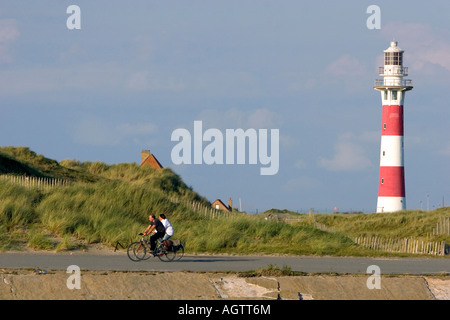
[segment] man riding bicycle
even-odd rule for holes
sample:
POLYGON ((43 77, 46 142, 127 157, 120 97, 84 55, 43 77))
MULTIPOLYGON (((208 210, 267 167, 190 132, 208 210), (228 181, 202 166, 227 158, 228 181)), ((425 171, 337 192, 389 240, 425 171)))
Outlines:
POLYGON ((159 238, 163 238, 165 234, 166 231, 164 226, 161 222, 160 220, 156 219, 155 215, 151 214, 149 217, 150 224, 149 225, 143 233, 145 235, 149 234, 155 231, 155 233, 154 234, 150 236, 150 248, 153 254, 154 255, 155 255, 156 243, 159 238))

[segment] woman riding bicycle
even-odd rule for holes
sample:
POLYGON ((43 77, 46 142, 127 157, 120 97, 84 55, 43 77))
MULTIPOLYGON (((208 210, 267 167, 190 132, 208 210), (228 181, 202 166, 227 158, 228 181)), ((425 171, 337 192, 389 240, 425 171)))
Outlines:
POLYGON ((159 217, 159 219, 164 226, 165 228, 165 234, 162 240, 167 240, 171 238, 174 234, 174 228, 166 217, 165 214, 160 214, 159 217))

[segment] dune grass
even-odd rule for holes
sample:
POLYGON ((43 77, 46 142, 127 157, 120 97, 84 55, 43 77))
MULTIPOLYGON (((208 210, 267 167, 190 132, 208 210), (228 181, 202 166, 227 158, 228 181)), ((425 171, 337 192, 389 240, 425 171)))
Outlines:
POLYGON ((0 182, 0 193, 1 197, 0 204, 0 224, 8 231, 19 225, 27 225, 32 223, 39 218, 35 212, 35 208, 42 198, 42 195, 38 192, 34 190, 30 190, 23 187, 4 182, 0 182))
MULTIPOLYGON (((169 169, 157 170, 147 167, 142 168, 133 162, 111 165, 100 162, 81 162, 74 160, 55 161, 36 154, 27 148, 0 147, 0 153, 8 154, 6 163, 14 163, 15 170, 23 165, 24 170, 33 170, 54 177, 71 179, 71 184, 42 191, 22 187, 0 179, 0 250, 16 249, 22 245, 45 250, 69 250, 77 245, 71 239, 87 244, 98 243, 114 246, 118 241, 124 245, 136 240, 138 233, 144 230, 148 224, 148 214, 166 213, 176 230, 175 238, 183 240, 189 253, 272 254, 363 256, 384 255, 383 253, 371 251, 355 244, 352 239, 357 236, 375 236, 398 238, 409 237, 428 237, 440 218, 450 216, 450 208, 443 208, 428 212, 416 211, 376 214, 315 214, 315 223, 309 215, 300 215, 284 211, 271 210, 271 214, 282 214, 300 218, 298 222, 286 223, 270 219, 266 220, 263 215, 250 215, 233 211, 230 217, 217 217, 213 219, 195 211, 188 203, 196 201, 210 207, 209 202, 185 184, 179 176, 169 169), (49 235, 55 235, 63 239, 58 245, 50 241, 49 235), (316 222, 326 227, 319 230, 316 222)), ((450 235, 435 235, 432 241, 441 240, 450 242, 450 235)))
POLYGON ((317 222, 323 223, 329 227, 353 237, 360 236, 377 236, 385 238, 410 238, 427 239, 431 241, 443 241, 450 242, 450 234, 433 235, 433 229, 440 220, 444 217, 450 217, 450 208, 446 207, 430 211, 408 210, 391 213, 357 214, 324 214, 316 216, 317 222))
POLYGON ((362 255, 367 254, 366 250, 357 247, 350 238, 340 233, 333 233, 322 231, 310 226, 298 226, 266 220, 250 215, 246 215, 234 218, 220 218, 216 220, 201 221, 179 228, 178 235, 186 241, 186 245, 191 251, 200 253, 202 252, 244 254, 283 254, 306 255, 362 255))
MULTIPOLYGON (((41 230, 45 230, 64 239, 73 237, 88 244, 101 243, 112 246, 119 242, 126 244, 137 239, 137 234, 145 229, 148 224, 148 214, 164 213, 169 217, 176 230, 176 238, 182 239, 189 253, 269 254, 361 256, 380 255, 380 253, 371 251, 354 244, 352 237, 362 235, 376 235, 390 237, 415 237, 426 236, 441 217, 449 215, 449 210, 442 209, 431 212, 406 212, 378 214, 315 214, 315 220, 335 231, 330 232, 317 229, 307 215, 303 215, 304 219, 292 224, 285 223, 274 220, 265 220, 262 216, 237 213, 230 217, 222 217, 211 219, 193 211, 192 207, 182 202, 172 202, 173 196, 193 200, 203 199, 183 184, 180 178, 171 171, 163 172, 150 171, 143 175, 132 166, 121 166, 103 171, 103 175, 113 177, 93 183, 77 183, 64 187, 55 188, 45 192, 40 192, 13 185, 6 181, 0 182, 0 220, 2 224, 0 247, 8 247, 5 243, 12 241, 15 230, 21 226, 27 226, 37 234, 29 232, 27 237, 21 237, 30 247, 51 250, 56 247, 49 244, 41 230), (5 237, 5 233, 10 235, 9 239, 5 237), (128 171, 129 175, 121 174, 128 171)), ((66 244, 62 244, 58 247, 70 246, 66 239, 66 244)))
POLYGON ((125 243, 131 242, 148 224, 148 214, 168 213, 173 222, 189 219, 189 214, 195 215, 182 205, 171 202, 165 194, 151 185, 143 183, 131 183, 123 181, 115 180, 110 182, 100 182, 92 184, 78 184, 64 188, 58 188, 46 196, 36 208, 42 223, 45 227, 59 236, 72 235, 89 243, 101 242, 106 244, 113 245, 118 241, 125 243))
MULTIPOLYGON (((13 185, 7 181, 0 182, 0 194, 15 196, 6 202, 1 201, 4 207, 2 218, 8 228, 7 233, 13 234, 16 227, 27 226, 29 230, 27 237, 22 238, 31 248, 53 250, 42 229, 63 238, 74 237, 88 244, 101 243, 113 246, 119 241, 124 244, 134 241, 139 233, 148 225, 148 214, 166 213, 176 230, 176 237, 183 240, 189 253, 199 253, 272 254, 272 253, 291 254, 345 255, 350 253, 361 255, 366 252, 358 247, 344 234, 323 232, 311 226, 295 226, 274 221, 267 221, 256 216, 236 213, 234 217, 226 217, 210 219, 193 211, 192 207, 182 202, 172 202, 171 197, 159 186, 177 184, 172 175, 172 181, 154 179, 151 184, 136 180, 132 182, 121 180, 104 181, 93 183, 78 183, 41 193, 13 185)), ((181 192, 177 192, 178 196, 199 200, 189 188, 181 192)))

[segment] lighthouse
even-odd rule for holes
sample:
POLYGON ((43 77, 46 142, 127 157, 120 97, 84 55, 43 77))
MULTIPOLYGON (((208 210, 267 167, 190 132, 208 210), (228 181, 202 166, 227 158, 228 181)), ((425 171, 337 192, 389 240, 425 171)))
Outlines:
POLYGON ((408 75, 408 68, 403 66, 403 55, 404 51, 399 48, 397 42, 393 41, 388 49, 384 50, 384 66, 379 68, 379 75, 384 78, 375 80, 374 89, 381 92, 382 110, 381 142, 380 155, 380 169, 377 208, 376 212, 393 212, 406 209, 405 194, 404 148, 404 103, 406 92, 413 89, 412 80, 405 80, 404 77, 408 75))

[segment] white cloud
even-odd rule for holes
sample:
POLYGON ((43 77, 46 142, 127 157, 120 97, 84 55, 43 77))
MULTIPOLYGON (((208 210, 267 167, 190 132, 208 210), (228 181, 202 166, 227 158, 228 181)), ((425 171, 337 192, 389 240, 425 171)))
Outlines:
POLYGON ((303 160, 298 160, 294 165, 295 168, 299 169, 303 169, 307 167, 306 161, 305 163, 303 160))
POLYGON ((133 124, 127 123, 117 124, 113 124, 101 119, 90 118, 81 121, 75 129, 73 136, 75 142, 80 144, 96 146, 116 146, 125 143, 132 143, 137 145, 148 144, 149 141, 152 141, 152 136, 157 130, 157 126, 150 123, 141 123, 133 124))
POLYGON ((75 142, 82 144, 96 146, 102 146, 106 145, 111 146, 118 144, 119 140, 116 134, 113 129, 109 127, 106 123, 100 120, 90 119, 85 119, 78 125, 75 131, 74 138, 75 142))
POLYGON ((300 141, 299 140, 298 138, 294 138, 294 137, 282 134, 280 134, 280 144, 285 148, 290 148, 298 146, 300 141))
POLYGON ((246 122, 246 116, 244 112, 235 108, 226 110, 208 109, 202 111, 196 116, 194 120, 199 120, 203 121, 203 128, 216 128, 221 130, 233 127, 239 128, 243 128, 246 122))
POLYGON ((127 71, 121 66, 115 63, 110 63, 106 62, 101 64, 89 63, 78 65, 63 66, 54 68, 38 66, 31 68, 14 68, 0 73, 0 94, 22 94, 38 92, 52 92, 53 95, 62 90, 72 89, 91 90, 98 92, 106 89, 108 93, 112 90, 119 90, 125 86, 124 81, 125 75, 127 71))
POLYGON ((325 73, 330 75, 337 76, 356 76, 360 75, 367 74, 366 67, 355 58, 347 54, 345 54, 326 67, 325 73))
POLYGON ((297 160, 297 161, 294 165, 295 168, 300 169, 305 169, 307 166, 305 161, 301 160, 297 160))
POLYGON ((16 40, 20 34, 17 27, 17 22, 13 19, 2 19, 0 22, 0 62, 10 63, 14 60, 12 55, 10 46, 12 42, 16 40))
POLYGON ((247 120, 249 127, 256 128, 272 128, 276 126, 279 126, 281 122, 281 118, 278 113, 273 112, 266 108, 262 108, 256 110, 248 115, 248 120, 247 120))
POLYGON ((339 136, 337 141, 334 146, 334 153, 331 158, 320 157, 318 161, 318 165, 330 171, 361 171, 372 167, 373 165, 371 161, 366 154, 365 144, 375 138, 373 132, 368 132, 357 136, 351 133, 346 133, 339 136))
POLYGON ((245 129, 250 128, 259 129, 263 128, 268 129, 278 129, 282 123, 282 118, 278 113, 271 111, 267 108, 261 108, 252 110, 246 112, 232 107, 231 109, 225 110, 210 109, 204 110, 196 117, 196 120, 203 120, 203 127, 223 129, 233 128, 235 129, 240 128, 245 129))
POLYGON ((127 82, 127 84, 128 88, 137 91, 143 91, 148 89, 149 88, 148 77, 148 72, 146 71, 138 71, 140 72, 133 73, 129 78, 127 82))
POLYGON ((70 62, 85 56, 86 55, 86 51, 83 47, 78 44, 74 43, 76 44, 71 44, 67 49, 61 52, 59 56, 61 60, 67 63, 71 63, 70 62))
POLYGON ((140 61, 148 61, 152 57, 154 50, 154 45, 151 36, 145 35, 146 36, 141 35, 134 38, 133 41, 136 47, 135 49, 136 51, 136 58, 140 61))
POLYGON ((297 192, 302 189, 307 190, 320 188, 322 185, 320 181, 315 178, 305 177, 300 177, 298 178, 294 178, 290 179, 283 185, 283 189, 286 191, 291 192, 297 192))
POLYGON ((358 93, 367 89, 367 83, 360 79, 367 77, 368 74, 370 74, 367 70, 366 66, 356 58, 348 54, 343 54, 336 60, 327 66, 322 76, 323 78, 322 82, 328 84, 337 85, 345 89, 350 94, 358 93))
POLYGON ((450 72, 450 32, 447 30, 439 30, 433 29, 430 25, 419 23, 411 23, 393 22, 385 25, 382 29, 382 33, 388 40, 397 39, 399 47, 405 50, 405 66, 408 66, 416 72, 431 74, 438 72, 442 68, 450 72))
POLYGON ((127 88, 136 91, 168 91, 172 92, 179 91, 183 91, 186 87, 185 83, 180 79, 176 77, 164 75, 165 76, 160 76, 156 74, 152 74, 148 71, 137 71, 129 76, 127 82, 127 88))
POLYGON ((145 135, 155 133, 157 128, 156 125, 149 123, 133 124, 126 123, 116 126, 116 127, 119 134, 126 135, 145 135))
POLYGON ((447 145, 443 147, 439 150, 438 154, 445 156, 446 156, 450 157, 450 143, 447 143, 447 145))

